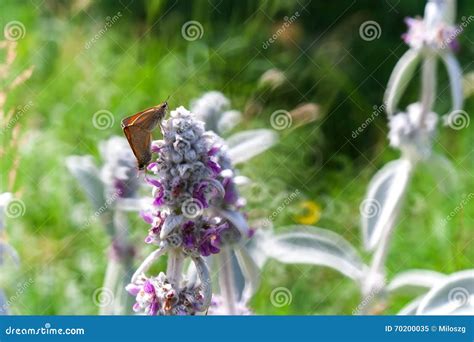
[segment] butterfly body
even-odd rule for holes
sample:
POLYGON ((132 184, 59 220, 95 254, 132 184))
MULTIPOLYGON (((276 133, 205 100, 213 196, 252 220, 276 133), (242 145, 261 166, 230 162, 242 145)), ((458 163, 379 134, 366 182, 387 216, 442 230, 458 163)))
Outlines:
POLYGON ((150 162, 152 157, 151 151, 152 131, 159 125, 160 125, 165 116, 168 105, 166 101, 163 103, 158 105, 144 110, 122 120, 122 128, 132 150, 137 160, 139 170, 143 170, 150 162))

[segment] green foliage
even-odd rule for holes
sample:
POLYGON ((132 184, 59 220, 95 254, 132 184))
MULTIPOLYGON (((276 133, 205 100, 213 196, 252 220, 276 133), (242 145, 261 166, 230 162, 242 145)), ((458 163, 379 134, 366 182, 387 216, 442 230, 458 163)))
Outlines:
MULTIPOLYGON (((22 136, 19 173, 14 189, 26 204, 25 216, 7 221, 10 242, 19 252, 23 263, 15 278, 20 282, 31 277, 33 282, 13 306, 16 314, 96 314, 98 309, 92 302, 93 291, 100 287, 106 267, 107 235, 99 221, 81 229, 81 220, 92 215, 92 208, 65 168, 64 159, 67 155, 98 154, 97 143, 114 134, 121 135, 120 119, 162 101, 170 94, 170 106, 186 105, 205 91, 220 90, 232 100, 232 107, 244 111, 245 120, 239 128, 270 127, 270 114, 277 109, 290 110, 304 101, 318 103, 326 115, 320 120, 301 127, 282 131, 278 146, 240 167, 241 172, 266 188, 257 202, 249 200, 248 211, 251 219, 265 218, 279 205, 275 197, 300 189, 301 195, 273 223, 277 228, 294 223, 300 200, 311 200, 321 205, 322 213, 318 226, 334 230, 357 246, 362 245, 359 230, 359 206, 371 176, 386 162, 398 156, 388 146, 385 114, 378 116, 356 140, 350 134, 369 117, 375 105, 380 105, 389 74, 397 59, 406 49, 399 38, 404 31, 403 16, 422 14, 423 1, 398 2, 391 13, 388 2, 359 1, 343 10, 338 2, 313 1, 303 10, 298 2, 276 1, 257 2, 253 1, 130 1, 127 9, 122 6, 129 1, 81 2, 45 1, 37 8, 31 3, 26 7, 16 1, 8 0, 1 4, 1 24, 17 19, 26 26, 26 36, 18 42, 18 58, 13 67, 14 74, 31 65, 36 66, 33 76, 22 89, 12 94, 9 103, 15 106, 31 101, 35 105, 21 118, 22 136), (259 76, 272 67, 285 71, 287 82, 278 90, 263 94, 257 89, 259 76), (383 26, 381 38, 370 42, 360 40, 358 26, 366 20, 375 20, 383 26), (261 46, 281 24, 284 17, 292 15, 297 10, 302 15, 284 35, 266 49, 261 46), (182 38, 180 27, 189 20, 198 20, 204 28, 203 38, 190 42, 182 38), (92 124, 93 114, 102 109, 112 112, 116 122, 110 129, 98 130, 92 124), (107 18, 119 13, 121 17, 87 49, 86 44, 103 29, 107 18)), ((469 202, 459 214, 445 224, 440 223, 474 187, 473 124, 459 132, 442 128, 434 148, 453 162, 458 174, 460 187, 449 192, 436 187, 436 180, 421 169, 414 178, 388 260, 389 276, 407 268, 425 268, 447 273, 471 267, 474 263, 473 234, 474 204, 469 202)), ((317 267, 280 265, 272 261, 262 272, 263 284, 252 302, 255 312, 265 314, 350 314, 360 298, 356 286, 335 271, 317 267), (270 304, 270 292, 280 285, 292 290, 293 302, 279 309, 270 304)), ((471 29, 461 39, 460 63, 470 71, 474 38, 471 29)), ((140 218, 130 217, 133 223, 132 239, 141 245, 148 227, 140 218)), ((411 298, 395 297, 385 312, 393 314, 411 298)), ((459 12, 467 15, 474 10, 472 2, 460 1, 459 12)), ((1 184, 6 184, 9 158, 2 161, 1 184)), ((440 111, 449 107, 444 98, 448 90, 441 86, 440 111)), ((468 99, 466 109, 469 114, 474 111, 473 100, 468 99)), ((14 296, 15 287, 7 289, 7 295, 14 296)), ((417 84, 413 84, 411 94, 416 97, 417 84)))

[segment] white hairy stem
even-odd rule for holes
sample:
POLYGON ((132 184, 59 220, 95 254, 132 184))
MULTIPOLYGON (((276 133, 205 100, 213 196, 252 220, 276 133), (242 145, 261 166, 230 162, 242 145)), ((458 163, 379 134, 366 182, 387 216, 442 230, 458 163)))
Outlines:
POLYGON ((228 247, 224 247, 219 254, 220 267, 219 272, 220 274, 219 279, 220 293, 223 299, 223 303, 228 315, 236 315, 236 305, 235 307, 236 299, 236 293, 234 284, 235 280, 234 273, 232 265, 232 257, 230 249, 228 247))
MULTIPOLYGON (((393 212, 391 217, 387 223, 388 228, 384 230, 375 251, 372 256, 371 264, 367 273, 363 280, 362 286, 364 298, 359 306, 362 314, 369 314, 384 291, 386 286, 385 277, 386 260, 390 249, 391 240, 394 231, 401 207, 404 203, 404 199, 408 186, 406 186, 398 205, 393 212)), ((408 177, 411 177, 411 173, 414 167, 414 161, 412 162, 410 173, 408 177)))
POLYGON ((139 277, 147 271, 155 261, 159 259, 167 250, 167 246, 163 246, 151 253, 142 263, 135 272, 132 277, 131 282, 135 283, 139 277))
POLYGON ((209 273, 209 270, 205 261, 201 256, 193 257, 192 259, 196 267, 197 272, 200 280, 203 297, 203 304, 198 310, 202 312, 207 310, 211 302, 212 296, 212 288, 211 281, 209 273))
POLYGON ((180 250, 176 249, 170 249, 168 252, 167 276, 167 278, 171 285, 176 289, 180 289, 180 285, 183 272, 183 268, 184 256, 180 250))
POLYGON ((436 68, 437 56, 431 54, 427 54, 424 58, 422 63, 421 88, 421 109, 422 113, 420 119, 421 127, 424 127, 425 123, 425 119, 427 115, 433 108, 436 91, 436 68))
MULTIPOLYGON (((121 265, 119 261, 118 261, 113 257, 109 259, 107 266, 106 273, 104 278, 103 287, 105 291, 112 293, 115 295, 117 286, 120 280, 120 276, 122 269, 121 265)), ((112 315, 116 314, 114 309, 115 305, 114 301, 110 301, 105 305, 101 305, 99 311, 99 315, 112 315)))

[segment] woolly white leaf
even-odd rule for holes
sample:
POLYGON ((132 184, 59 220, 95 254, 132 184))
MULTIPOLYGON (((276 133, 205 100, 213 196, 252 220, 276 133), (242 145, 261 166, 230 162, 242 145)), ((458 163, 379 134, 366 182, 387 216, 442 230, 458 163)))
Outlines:
POLYGON ((268 258, 264 248, 266 239, 268 239, 272 236, 272 232, 262 230, 258 230, 254 233, 253 237, 246 242, 244 248, 246 248, 247 252, 254 261, 259 269, 262 269, 268 258))
POLYGON ((276 133, 267 129, 257 129, 255 130, 250 130, 234 134, 226 140, 229 147, 228 154, 234 164, 240 163, 248 160, 265 151, 271 147, 277 142, 278 138, 276 133))
POLYGON ((268 256, 284 263, 299 263, 328 266, 355 280, 360 280, 363 275, 366 268, 354 247, 341 236, 331 231, 319 228, 308 226, 291 226, 292 232, 276 235, 264 241, 264 247, 268 256))
POLYGON ((235 254, 245 279, 245 286, 242 293, 241 301, 246 304, 256 292, 260 284, 260 271, 257 265, 245 248, 235 249, 235 254))
POLYGON ((103 206, 106 201, 104 193, 104 186, 100 178, 100 173, 91 156, 70 156, 66 158, 66 166, 71 174, 74 176, 83 188, 85 193, 93 204, 95 209, 98 210, 103 206))
POLYGON ((4 263, 4 260, 7 255, 11 260, 12 260, 15 265, 19 265, 20 263, 20 258, 17 251, 10 245, 9 244, 4 242, 0 242, 0 265, 4 263))
POLYGON ((218 122, 217 125, 218 132, 224 133, 232 129, 233 128, 240 122, 241 118, 241 114, 239 111, 235 110, 230 110, 223 113, 218 122))
POLYGON ((150 206, 150 202, 151 204, 153 202, 153 198, 149 197, 144 197, 146 198, 118 198, 116 202, 116 207, 118 210, 127 211, 138 211, 143 210, 150 206))
POLYGON ((177 215, 171 214, 166 217, 166 218, 160 233, 160 239, 162 240, 166 239, 169 235, 174 229, 185 221, 185 217, 182 215, 177 215))
POLYGON ((420 303, 422 300, 424 296, 420 296, 410 302, 401 309, 397 314, 398 315, 415 315, 420 303))
POLYGON ((401 291, 406 291, 412 289, 430 289, 434 284, 438 283, 447 276, 438 272, 427 270, 422 270, 415 269, 402 272, 395 276, 387 287, 388 292, 401 291))
POLYGON ((212 296, 212 291, 211 280, 208 267, 205 261, 202 257, 193 257, 192 259, 195 265, 199 278, 203 296, 203 302, 200 311, 206 311, 209 306, 211 302, 212 296))
POLYGON ((450 113, 457 111, 462 109, 463 105, 462 75, 462 71, 460 66, 456 58, 451 52, 448 52, 440 55, 446 67, 449 78, 451 92, 452 102, 452 107, 450 113))
POLYGON ((474 315, 474 269, 471 269, 455 273, 449 276, 443 281, 434 286, 422 300, 417 310, 417 315, 474 315))
POLYGON ((397 104, 406 88, 413 76, 420 57, 420 55, 417 51, 410 49, 398 61, 390 77, 384 97, 384 102, 386 106, 386 111, 389 115, 393 115, 396 110, 397 104))
POLYGON ((241 239, 238 240, 240 240, 244 239, 249 236, 249 228, 246 220, 242 213, 234 211, 228 210, 224 210, 216 208, 217 213, 226 219, 238 230, 241 235, 241 239))
POLYGON ((7 192, 8 193, 4 193, 0 194, 0 231, 1 233, 4 228, 4 215, 5 209, 13 198, 13 196, 12 194, 7 192))
POLYGON ((364 245, 367 250, 373 250, 379 241, 385 230, 391 229, 394 222, 405 191, 408 184, 409 177, 412 169, 412 165, 410 161, 405 159, 399 159, 386 164, 382 169, 378 171, 369 184, 368 191, 366 196, 360 207, 361 215, 361 225, 364 245))

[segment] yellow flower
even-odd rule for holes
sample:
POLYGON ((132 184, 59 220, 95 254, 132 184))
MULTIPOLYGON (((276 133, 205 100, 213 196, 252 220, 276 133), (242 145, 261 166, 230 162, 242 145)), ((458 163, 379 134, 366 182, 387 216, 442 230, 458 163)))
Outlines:
POLYGON ((301 215, 296 216, 295 219, 298 223, 302 224, 309 225, 317 223, 320 219, 321 215, 321 206, 317 203, 313 201, 309 200, 306 201, 303 201, 299 203, 299 208, 300 206, 303 210, 303 214, 301 215))

